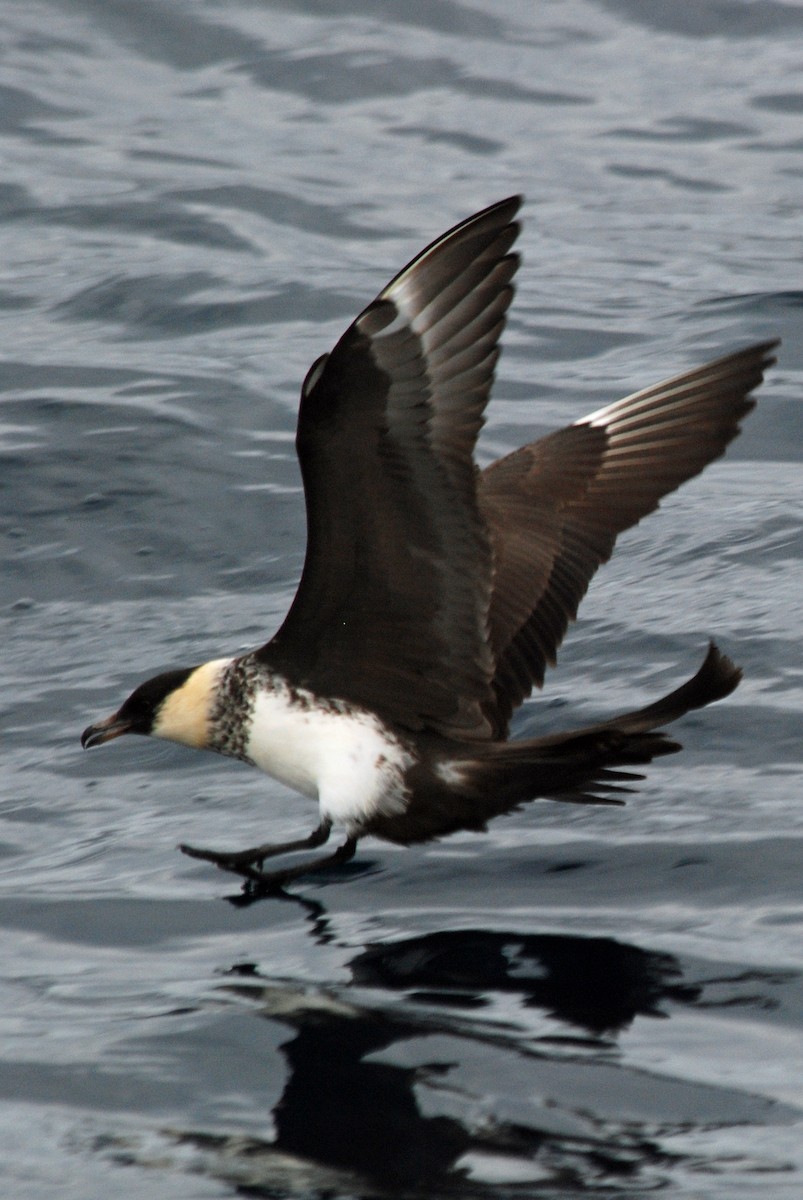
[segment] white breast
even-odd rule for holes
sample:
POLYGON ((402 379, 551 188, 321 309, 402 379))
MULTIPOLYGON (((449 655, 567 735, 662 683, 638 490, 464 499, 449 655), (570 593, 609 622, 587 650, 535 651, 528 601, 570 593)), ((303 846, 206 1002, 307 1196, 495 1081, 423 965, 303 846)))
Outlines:
POLYGON ((259 768, 299 792, 319 801, 321 817, 353 825, 378 811, 395 813, 403 810, 406 800, 403 774, 413 761, 410 752, 371 713, 337 702, 318 703, 312 694, 279 686, 269 689, 259 688, 251 715, 246 754, 259 768))

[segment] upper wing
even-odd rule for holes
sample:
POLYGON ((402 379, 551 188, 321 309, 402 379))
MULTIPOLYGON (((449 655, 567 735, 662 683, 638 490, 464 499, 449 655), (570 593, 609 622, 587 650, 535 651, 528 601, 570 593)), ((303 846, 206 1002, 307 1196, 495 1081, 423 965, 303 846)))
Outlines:
POLYGON ((719 456, 739 431, 739 423, 755 404, 748 394, 760 384, 778 341, 759 344, 634 394, 493 463, 482 473, 478 496, 493 545, 494 581, 489 623, 496 668, 493 683, 495 699, 485 711, 498 737, 505 731, 513 709, 543 680, 546 666, 555 664, 556 651, 596 569, 610 557, 617 535, 655 509, 662 498, 719 456))
POLYGON ((482 711, 490 704, 494 660, 486 639, 492 575, 490 543, 478 506, 473 452, 489 393, 518 258, 509 252, 519 230, 514 218, 521 199, 513 197, 478 213, 430 245, 379 294, 340 340, 331 354, 313 365, 302 390, 297 439, 307 507, 308 544, 301 584, 283 627, 258 654, 296 684, 322 694, 362 704, 411 729, 427 727, 449 736, 487 738, 491 728, 482 711))

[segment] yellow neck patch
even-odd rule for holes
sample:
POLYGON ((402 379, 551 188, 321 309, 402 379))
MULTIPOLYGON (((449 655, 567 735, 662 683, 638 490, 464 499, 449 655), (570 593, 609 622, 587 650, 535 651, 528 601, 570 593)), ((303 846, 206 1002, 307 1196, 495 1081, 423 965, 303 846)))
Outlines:
POLYGON ((177 742, 200 750, 208 745, 210 718, 214 703, 217 686, 223 669, 231 662, 230 658, 212 660, 196 668, 183 684, 167 696, 160 709, 151 731, 152 736, 177 742))

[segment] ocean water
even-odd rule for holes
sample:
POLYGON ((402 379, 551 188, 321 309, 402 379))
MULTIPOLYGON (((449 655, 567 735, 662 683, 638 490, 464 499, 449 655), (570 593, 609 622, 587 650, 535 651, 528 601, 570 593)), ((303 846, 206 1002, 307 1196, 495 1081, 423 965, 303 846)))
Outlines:
POLYGON ((14 1200, 171 1197, 643 1197, 656 1191, 690 1200, 796 1200, 803 1190, 803 990, 801 986, 803 353, 803 7, 788 0, 431 1, 7 0, 0 9, 0 485, 3 769, 0 784, 0 1182, 14 1200), (517 717, 518 732, 574 723, 649 701, 692 673, 711 636, 745 668, 738 693, 677 725, 685 753, 655 766, 625 810, 533 805, 475 834, 405 851, 366 839, 349 867, 293 884, 290 897, 244 904, 236 881, 176 853, 178 841, 237 846, 306 832, 316 814, 277 784, 234 763, 132 738, 84 755, 77 737, 148 674, 261 643, 282 619, 303 562, 304 516, 292 440, 299 385, 308 366, 412 254, 458 219, 516 190, 525 192, 523 264, 481 452, 484 461, 625 393, 748 342, 779 335, 785 341, 742 436, 723 459, 627 536, 595 581, 545 688, 517 717))

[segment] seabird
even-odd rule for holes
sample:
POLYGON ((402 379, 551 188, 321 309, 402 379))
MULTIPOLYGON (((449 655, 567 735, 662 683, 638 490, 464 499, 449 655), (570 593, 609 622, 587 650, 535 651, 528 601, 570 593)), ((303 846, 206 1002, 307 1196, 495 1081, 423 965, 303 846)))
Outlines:
POLYGON ((658 507, 659 500, 721 455, 754 404, 751 394, 772 362, 776 340, 756 344, 615 402, 478 470, 473 456, 492 382, 519 257, 513 252, 521 197, 510 197, 466 219, 427 247, 367 306, 330 353, 317 358, 302 385, 296 442, 306 500, 307 552, 298 591, 279 631, 261 649, 158 675, 137 687, 114 714, 84 730, 81 744, 90 748, 129 732, 153 736, 243 759, 319 804, 319 824, 306 838, 229 852, 181 846, 183 852, 244 876, 256 889, 272 889, 312 870, 352 858, 359 838, 369 833, 400 845, 423 841, 463 829, 482 830, 489 819, 536 798, 587 804, 618 804, 641 776, 631 769, 681 748, 663 732, 664 725, 735 690, 742 673, 713 643, 695 676, 653 704, 580 729, 508 741, 510 715, 543 679, 596 569, 610 557, 618 534, 658 507), (266 873, 266 858, 326 843, 334 823, 345 828, 346 839, 336 851, 266 873))

